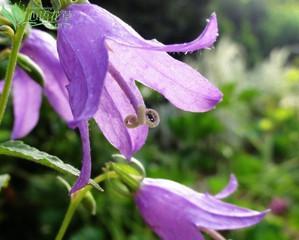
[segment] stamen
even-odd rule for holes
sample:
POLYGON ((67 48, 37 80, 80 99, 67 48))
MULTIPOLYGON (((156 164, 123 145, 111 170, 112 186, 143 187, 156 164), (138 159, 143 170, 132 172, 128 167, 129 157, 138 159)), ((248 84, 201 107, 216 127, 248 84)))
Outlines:
POLYGON ((117 83, 129 100, 136 112, 136 115, 129 115, 124 119, 125 125, 129 128, 135 128, 143 124, 147 124, 150 128, 154 128, 158 126, 160 122, 160 118, 158 113, 156 110, 152 109, 146 109, 144 105, 140 105, 140 104, 131 89, 129 84, 128 83, 121 75, 114 66, 110 63, 109 66, 109 74, 115 79, 117 83))
POLYGON ((124 94, 125 94, 137 113, 138 113, 138 108, 140 104, 131 89, 128 82, 124 79, 118 70, 110 63, 109 66, 109 72, 111 75, 116 81, 118 85, 122 90, 124 94))
POLYGON ((206 228, 201 228, 199 229, 209 235, 212 239, 217 240, 226 240, 221 234, 214 230, 206 228))

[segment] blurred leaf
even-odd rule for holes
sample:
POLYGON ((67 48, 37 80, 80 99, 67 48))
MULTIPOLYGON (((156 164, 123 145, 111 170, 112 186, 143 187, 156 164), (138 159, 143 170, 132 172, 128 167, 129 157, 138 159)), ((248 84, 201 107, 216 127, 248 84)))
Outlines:
POLYGON ((16 4, 12 5, 10 10, 7 10, 4 6, 1 10, 1 14, 10 21, 13 25, 15 29, 16 29, 19 24, 23 23, 23 22, 25 18, 25 14, 23 10, 16 4))
POLYGON ((22 24, 25 18, 25 14, 23 10, 16 4, 15 4, 11 7, 11 11, 15 21, 16 26, 17 25, 22 24))
POLYGON ((74 240, 81 240, 81 239, 96 240, 103 239, 103 235, 100 229, 89 227, 91 226, 87 226, 87 227, 82 228, 69 239, 74 240))
POLYGON ((88 191, 85 195, 83 199, 82 204, 87 211, 92 215, 96 215, 96 209, 97 205, 95 200, 94 197, 90 191, 88 191))
MULTIPOLYGON (((21 141, 7 141, 7 142, 0 144, 0 154, 10 156, 16 157, 34 162, 53 169, 59 172, 66 174, 70 174, 75 176, 79 176, 80 171, 74 167, 70 165, 65 163, 60 159, 57 157, 41 151, 35 148, 25 144, 21 141)), ((99 190, 102 190, 100 186, 95 182, 91 179, 89 183, 99 190)))
POLYGON ((0 192, 1 190, 1 189, 7 187, 10 179, 10 175, 6 174, 1 174, 0 177, 0 192))

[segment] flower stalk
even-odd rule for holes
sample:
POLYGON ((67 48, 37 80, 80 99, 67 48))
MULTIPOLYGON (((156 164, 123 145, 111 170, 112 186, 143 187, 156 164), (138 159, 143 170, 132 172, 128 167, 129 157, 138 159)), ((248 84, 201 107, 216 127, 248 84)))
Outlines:
MULTIPOLYGON (((71 200, 66 213, 59 230, 55 238, 55 240, 62 240, 71 221, 77 208, 82 201, 87 195, 90 190, 92 189, 92 185, 87 185, 87 186, 78 191, 71 195, 71 200)), ((100 175, 93 180, 97 183, 99 183, 110 178, 115 178, 116 176, 115 172, 109 171, 111 172, 106 172, 100 175)))
POLYGON ((24 19, 23 23, 19 24, 13 37, 12 38, 12 47, 5 76, 5 82, 4 86, 3 91, 0 97, 0 125, 1 125, 7 105, 8 100, 11 89, 13 77, 15 71, 18 55, 22 41, 26 28, 27 23, 29 20, 31 16, 32 12, 32 0, 28 3, 26 10, 24 19))

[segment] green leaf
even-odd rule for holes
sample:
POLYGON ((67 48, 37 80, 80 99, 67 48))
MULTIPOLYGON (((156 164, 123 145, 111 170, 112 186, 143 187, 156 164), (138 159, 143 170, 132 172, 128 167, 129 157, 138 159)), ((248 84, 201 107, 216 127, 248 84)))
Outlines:
POLYGON ((22 24, 24 22, 25 16, 25 12, 16 4, 14 4, 13 6, 12 4, 11 11, 17 25, 22 24))
POLYGON ((43 25, 47 28, 51 30, 56 30, 57 28, 57 20, 59 16, 59 11, 47 8, 35 8, 33 11, 32 18, 30 21, 31 26, 36 26, 43 25))
POLYGON ((14 28, 16 28, 16 25, 15 20, 12 14, 9 10, 5 9, 7 8, 3 6, 1 9, 1 15, 7 19, 13 24, 14 28))
POLYGON ((23 23, 25 18, 25 12, 16 4, 15 4, 11 6, 9 10, 4 7, 2 7, 1 11, 1 15, 9 20, 13 25, 14 29, 16 29, 18 25, 23 23))
MULTIPOLYGON (((79 176, 80 171, 71 165, 63 162, 62 160, 55 156, 54 156, 23 143, 22 141, 8 141, 0 144, 0 155, 5 155, 19 158, 31 161, 36 163, 53 169, 59 172, 66 174, 70 174, 75 176, 79 176)), ((102 188, 94 181, 90 179, 89 183, 97 189, 102 191, 102 188)))
POLYGON ((2 174, 1 176, 0 174, 0 192, 2 189, 3 188, 7 187, 10 179, 10 175, 6 174, 2 174))

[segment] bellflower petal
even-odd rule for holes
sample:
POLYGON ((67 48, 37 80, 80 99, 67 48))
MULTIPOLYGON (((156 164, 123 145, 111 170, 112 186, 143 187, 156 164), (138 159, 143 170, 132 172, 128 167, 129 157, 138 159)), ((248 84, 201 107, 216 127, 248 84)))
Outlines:
POLYGON ((13 84, 13 94, 14 116, 14 124, 12 134, 12 139, 17 139, 21 138, 25 136, 35 127, 37 123, 39 118, 39 114, 42 98, 42 90, 40 86, 35 82, 21 69, 17 68, 14 75, 13 84))
POLYGON ((60 64, 56 47, 56 40, 49 34, 40 30, 32 29, 22 45, 21 52, 25 54, 31 58, 35 63, 37 63, 42 70, 44 74, 44 93, 49 101, 51 105, 55 110, 65 121, 69 122, 73 119, 68 99, 68 94, 66 89, 66 85, 68 81, 60 64))
POLYGON ((77 125, 79 129, 82 143, 82 153, 83 151, 82 164, 81 171, 79 176, 75 183, 70 192, 71 194, 79 190, 88 184, 89 180, 91 176, 91 155, 90 144, 89 135, 88 122, 86 121, 82 121, 77 125))
POLYGON ((81 3, 77 4, 71 4, 61 12, 58 23, 57 48, 61 63, 69 81, 67 88, 71 108, 74 118, 74 126, 82 121, 86 121, 94 117, 103 133, 110 143, 121 151, 128 159, 144 144, 148 129, 147 125, 154 128, 159 121, 159 117, 155 110, 145 108, 142 98, 135 84, 135 80, 139 81, 145 85, 161 93, 176 106, 184 110, 196 112, 204 112, 212 109, 222 98, 222 93, 204 77, 187 65, 172 58, 165 52, 188 52, 212 47, 218 35, 217 19, 215 13, 210 17, 209 22, 202 33, 193 41, 188 43, 164 45, 154 40, 145 40, 132 28, 120 19, 99 6, 88 3, 81 3))
POLYGON ((210 195, 198 193, 191 189, 173 181, 162 179, 155 179, 145 178, 141 184, 140 189, 136 192, 135 201, 139 209, 141 214, 145 220, 162 239, 168 239, 177 240, 184 239, 188 240, 199 239, 203 239, 199 232, 201 229, 222 230, 236 229, 250 226, 255 224, 262 220, 267 211, 259 212, 239 207, 231 204, 225 203, 210 195), (192 236, 185 238, 176 236, 183 236, 193 229, 198 229, 198 237, 192 236))
POLYGON ((69 85, 67 86, 69 94, 70 103, 74 118, 74 121, 88 120, 90 118, 97 112, 99 105, 101 92, 106 74, 108 65, 108 54, 104 42, 104 35, 96 28, 93 27, 100 23, 89 16, 89 12, 77 11, 72 11, 67 18, 63 17, 64 10, 58 22, 59 25, 57 39, 57 47, 61 63, 69 80, 69 85))
POLYGON ((108 45, 113 51, 109 52, 110 61, 116 66, 118 66, 118 70, 124 75, 126 79, 135 79, 145 85, 159 92, 163 95, 174 105, 182 110, 194 112, 203 112, 211 110, 222 98, 222 93, 198 72, 186 64, 175 59, 163 52, 150 51, 141 49, 136 49, 125 47, 116 43, 109 41, 108 45), (131 67, 128 68, 127 63, 129 62, 131 67))
POLYGON ((94 117, 100 128, 102 132, 109 142, 115 147, 125 156, 129 158, 144 145, 148 132, 148 128, 145 124, 136 128, 129 128, 126 126, 124 121, 128 114, 132 114, 137 115, 136 110, 134 106, 138 105, 143 106, 144 104, 143 99, 139 91, 133 81, 129 86, 136 98, 137 103, 132 103, 131 101, 121 88, 114 78, 109 73, 106 78, 104 87, 102 93, 100 102, 100 106, 98 111, 94 117))
MULTIPOLYGON (((109 54, 109 60, 121 73, 128 80, 133 79, 137 80, 161 93, 176 106, 184 110, 195 112, 204 112, 212 109, 222 98, 222 93, 205 78, 196 71, 187 65, 172 58, 164 51, 179 51, 188 52, 211 47, 218 35, 218 28, 216 15, 213 13, 207 25, 202 34, 196 39, 190 43, 180 44, 164 45, 156 41, 151 41, 143 39, 136 31, 120 19, 104 9, 92 4, 71 4, 65 11, 70 17, 64 19, 62 14, 60 19, 58 33, 58 49, 61 49, 61 58, 64 55, 70 55, 64 59, 68 59, 69 69, 78 69, 77 64, 71 64, 71 56, 78 56, 85 60, 84 54, 79 53, 86 47, 80 45, 82 36, 91 35, 95 35, 99 37, 103 37, 109 54), (60 44, 59 32, 64 32, 64 28, 69 25, 77 33, 83 31, 84 26, 88 26, 89 32, 81 35, 73 35, 71 43, 78 42, 78 53, 74 53, 72 49, 64 49, 59 46, 64 44, 62 38, 62 43, 60 44)), ((89 48, 101 55, 101 51, 96 49, 102 44, 97 41, 97 45, 93 48, 94 44, 88 44, 89 48)), ((84 80, 84 74, 81 74, 81 85, 84 80)), ((80 109, 82 110, 88 106, 83 104, 80 109)), ((85 94, 94 96, 93 92, 85 94)), ((98 68, 100 73, 103 69, 98 68)), ((91 64, 91 59, 87 61, 91 64)), ((78 75, 78 84, 80 83, 78 75)))
POLYGON ((222 191, 215 195, 213 196, 218 199, 223 199, 229 196, 233 193, 235 192, 238 187, 238 182, 235 176, 236 175, 231 174, 230 179, 228 184, 222 191))
POLYGON ((214 12, 208 20, 207 19, 208 23, 203 32, 194 40, 188 43, 164 45, 155 40, 144 40, 140 44, 140 38, 136 41, 135 39, 134 43, 129 42, 124 42, 124 38, 114 37, 108 38, 125 46, 135 48, 140 48, 150 50, 155 50, 169 52, 184 52, 186 53, 196 51, 202 49, 207 49, 213 46, 218 36, 218 29, 217 18, 214 12))
POLYGON ((169 52, 190 52, 206 48, 210 48, 214 43, 218 36, 218 27, 216 14, 214 12, 208 20, 208 23, 202 33, 194 40, 188 43, 176 44, 164 45, 156 41, 146 40, 139 35, 134 29, 117 17, 104 9, 92 4, 73 4, 67 9, 72 12, 77 11, 87 12, 89 16, 101 23, 99 26, 99 30, 105 35, 107 39, 110 39, 121 44, 125 46, 136 48, 141 48, 149 50, 155 50, 169 52))

